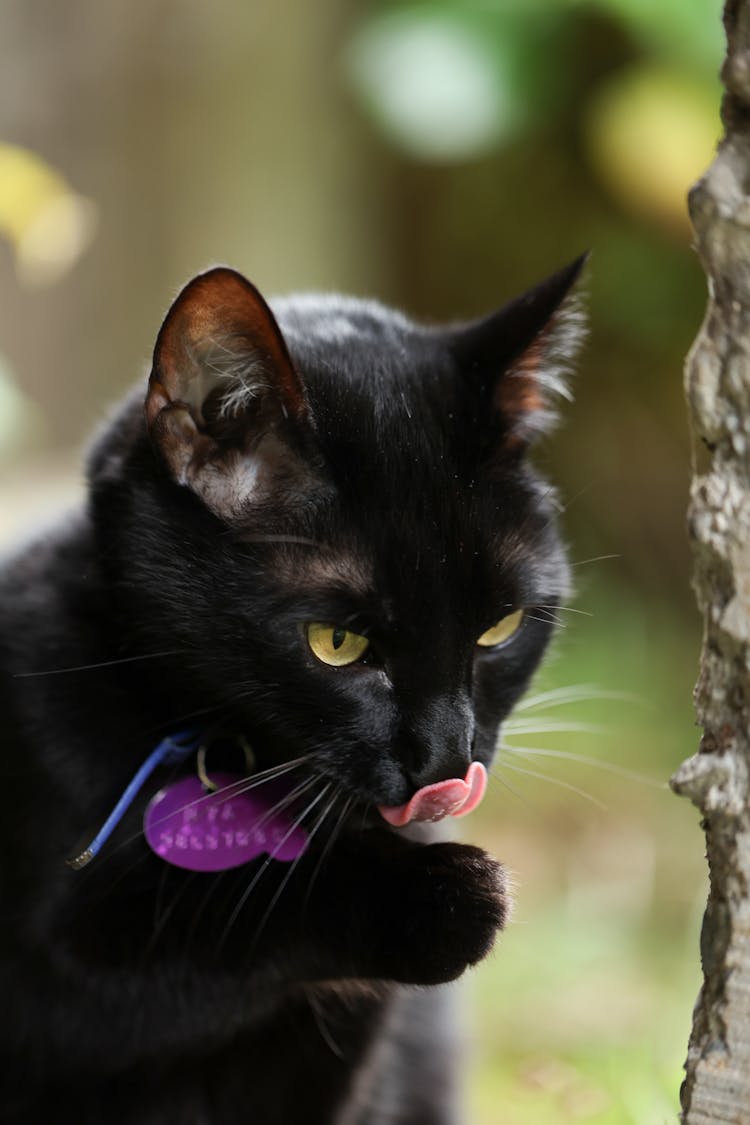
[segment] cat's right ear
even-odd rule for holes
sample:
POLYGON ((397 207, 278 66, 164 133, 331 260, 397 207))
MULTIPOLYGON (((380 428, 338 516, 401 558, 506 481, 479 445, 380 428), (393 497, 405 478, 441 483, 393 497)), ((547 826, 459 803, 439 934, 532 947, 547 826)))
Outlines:
POLYGON ((289 485, 307 471, 300 456, 300 447, 312 427, 304 385, 296 372, 277 322, 259 291, 239 273, 220 266, 190 280, 171 306, 157 338, 145 409, 150 435, 176 482, 191 488, 220 517, 231 521, 241 518, 253 504, 269 495, 270 490, 289 485))

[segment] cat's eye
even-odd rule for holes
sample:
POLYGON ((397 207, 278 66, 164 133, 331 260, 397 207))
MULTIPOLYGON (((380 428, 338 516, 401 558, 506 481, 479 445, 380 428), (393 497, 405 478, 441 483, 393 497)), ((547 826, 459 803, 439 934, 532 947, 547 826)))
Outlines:
POLYGON ((518 609, 502 618, 493 626, 482 634, 476 641, 479 646, 488 648, 499 646, 507 641, 517 633, 523 619, 524 609, 518 609))
POLYGON ((319 660, 328 665, 338 667, 349 665, 359 661, 369 648, 369 638, 339 626, 323 623, 310 623, 306 629, 307 642, 312 652, 319 660))

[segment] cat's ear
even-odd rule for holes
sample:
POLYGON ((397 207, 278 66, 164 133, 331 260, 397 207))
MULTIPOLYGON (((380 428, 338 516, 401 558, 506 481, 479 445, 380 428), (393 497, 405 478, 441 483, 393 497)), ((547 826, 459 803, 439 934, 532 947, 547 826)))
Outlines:
POLYGON ((452 348, 479 404, 478 417, 499 420, 507 448, 522 449, 538 435, 550 429, 556 418, 555 401, 558 396, 570 398, 565 377, 575 357, 584 332, 583 318, 573 290, 589 254, 584 254, 522 295, 504 305, 498 312, 460 328, 453 337, 452 348))
POLYGON ((258 290, 240 274, 222 266, 198 276, 188 283, 171 306, 157 338, 145 409, 150 434, 176 482, 191 487, 220 518, 236 519, 272 488, 305 472, 299 453, 303 435, 312 428, 304 385, 294 368, 280 330, 271 311, 258 290))

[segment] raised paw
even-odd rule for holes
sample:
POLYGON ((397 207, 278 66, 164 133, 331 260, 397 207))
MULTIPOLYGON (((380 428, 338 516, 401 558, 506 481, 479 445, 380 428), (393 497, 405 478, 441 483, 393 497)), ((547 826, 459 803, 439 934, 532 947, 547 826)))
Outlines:
POLYGON ((388 915, 388 926, 380 930, 384 960, 390 963, 390 976, 404 983, 433 984, 452 980, 488 954, 509 913, 509 896, 504 868, 478 847, 451 843, 439 843, 417 848, 400 857, 398 874, 393 882, 393 898, 388 915))

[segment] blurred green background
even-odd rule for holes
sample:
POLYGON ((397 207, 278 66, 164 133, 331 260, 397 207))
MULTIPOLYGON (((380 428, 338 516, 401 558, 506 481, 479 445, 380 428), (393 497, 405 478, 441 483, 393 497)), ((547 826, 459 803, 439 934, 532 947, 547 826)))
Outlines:
POLYGON ((710 161, 719 132, 720 0, 448 0, 422 3, 285 0, 152 0, 150 4, 110 0, 4 0, 0 18, 0 535, 4 545, 59 510, 80 490, 79 450, 85 436, 144 367, 164 308, 188 275, 223 260, 246 272, 266 294, 313 287, 373 295, 427 318, 452 318, 485 312, 587 248, 593 249, 588 283, 591 332, 563 429, 539 451, 539 461, 561 488, 578 589, 549 663, 507 732, 493 794, 465 832, 494 850, 515 873, 516 914, 496 954, 472 977, 466 1021, 473 1059, 466 1083, 472 1125, 578 1122, 647 1124, 673 1120, 698 973, 697 935, 705 889, 702 839, 694 810, 668 793, 664 780, 698 742, 690 704, 701 630, 690 591, 684 518, 691 455, 681 391, 681 363, 702 318, 706 285, 691 248, 684 193, 710 161))

